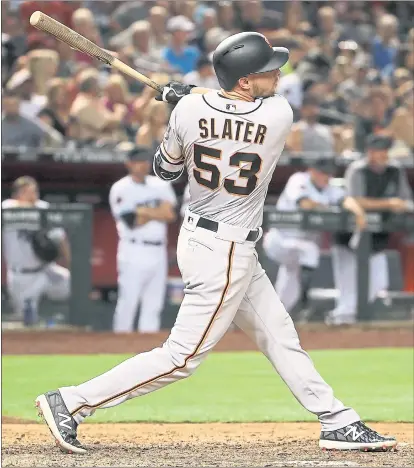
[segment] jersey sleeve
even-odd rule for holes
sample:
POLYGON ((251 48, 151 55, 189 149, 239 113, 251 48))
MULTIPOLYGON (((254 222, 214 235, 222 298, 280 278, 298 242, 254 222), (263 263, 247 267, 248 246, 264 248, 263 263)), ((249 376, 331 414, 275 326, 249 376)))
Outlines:
POLYGON ((117 220, 121 219, 121 216, 124 214, 135 210, 135 207, 128 201, 128 197, 125 196, 125 192, 120 185, 114 184, 111 189, 109 196, 109 201, 111 210, 113 217, 117 220))
POLYGON ((307 198, 311 198, 311 195, 308 189, 307 185, 305 181, 302 177, 298 177, 296 174, 289 179, 285 188, 285 194, 288 199, 295 204, 298 205, 300 201, 307 198))
POLYGON ((330 186, 329 197, 329 204, 332 205, 340 205, 343 200, 345 199, 346 195, 345 188, 336 186, 330 186))
POLYGON ((352 164, 346 169, 345 176, 345 182, 347 195, 354 197, 365 197, 365 186, 361 170, 357 167, 352 164))
POLYGON ((179 102, 171 113, 170 119, 162 141, 155 154, 153 166, 155 175, 163 180, 170 181, 177 180, 182 174, 184 170, 184 157, 183 153, 182 140, 180 136, 180 132, 178 114, 178 109, 181 107, 179 102))
POLYGON ((399 193, 399 197, 404 200, 407 201, 413 201, 413 193, 411 189, 410 185, 408 181, 407 174, 404 168, 400 168, 400 176, 399 193))

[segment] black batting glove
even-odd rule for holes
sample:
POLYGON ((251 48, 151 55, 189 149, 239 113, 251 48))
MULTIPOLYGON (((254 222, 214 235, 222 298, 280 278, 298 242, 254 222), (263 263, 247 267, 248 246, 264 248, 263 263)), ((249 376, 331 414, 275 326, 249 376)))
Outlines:
POLYGON ((163 87, 163 92, 154 98, 158 101, 163 101, 172 104, 177 104, 182 97, 191 93, 191 89, 195 87, 195 85, 188 85, 174 81, 170 81, 167 85, 163 87))

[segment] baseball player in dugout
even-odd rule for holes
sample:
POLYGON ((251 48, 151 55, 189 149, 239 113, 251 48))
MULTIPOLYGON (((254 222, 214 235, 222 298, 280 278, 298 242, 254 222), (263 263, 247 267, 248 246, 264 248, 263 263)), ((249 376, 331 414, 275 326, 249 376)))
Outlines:
POLYGON ((176 220, 176 199, 174 191, 170 183, 149 174, 153 157, 148 147, 133 146, 128 151, 126 164, 129 174, 115 183, 110 190, 110 207, 116 223, 119 239, 117 256, 118 278, 118 298, 113 323, 113 331, 118 332, 134 332, 134 321, 139 304, 140 312, 138 322, 138 331, 146 333, 156 332, 160 329, 161 315, 163 309, 166 289, 168 265, 167 244, 167 224, 176 220))
POLYGON ((273 48, 263 34, 246 32, 232 35, 220 43, 213 54, 213 65, 221 87, 220 91, 201 89, 175 82, 167 84, 158 98, 176 105, 171 115, 168 128, 154 158, 154 171, 161 179, 171 181, 178 179, 186 167, 189 176, 190 202, 181 227, 177 247, 177 259, 185 287, 185 295, 170 335, 162 346, 129 359, 119 365, 87 382, 50 391, 37 397, 36 404, 60 447, 69 452, 82 453, 86 451, 77 438, 78 425, 98 409, 116 406, 132 398, 152 392, 191 375, 223 336, 233 322, 251 338, 265 355, 299 402, 319 419, 322 427, 319 444, 325 449, 390 449, 396 446, 395 438, 382 436, 364 424, 355 410, 346 406, 334 396, 333 390, 318 373, 307 353, 302 349, 293 323, 259 262, 255 246, 262 235, 263 208, 268 187, 292 124, 292 110, 285 98, 275 93, 280 75, 279 69, 288 61, 289 51, 281 46, 273 48))
MULTIPOLYGON (((281 301, 287 310, 295 319, 305 312, 308 305, 308 294, 313 274, 319 263, 320 253, 321 233, 304 231, 299 229, 278 229, 272 228, 265 234, 263 245, 266 256, 280 264, 276 280, 275 288, 281 301)), ((349 210, 355 214, 357 226, 362 230, 366 225, 365 213, 353 197, 345 196, 345 189, 330 183, 336 169, 335 162, 326 158, 314 161, 307 171, 294 173, 289 179, 276 205, 276 209, 280 211, 311 210, 322 210, 334 206, 342 207, 349 210)))
MULTIPOLYGON (((17 318, 24 320, 26 326, 34 325, 39 321, 38 310, 40 300, 44 295, 53 300, 63 301, 69 299, 70 289, 70 273, 68 269, 55 263, 60 260, 69 267, 71 258, 69 244, 63 229, 55 228, 48 230, 33 231, 18 229, 8 228, 3 230, 3 251, 7 268, 7 286, 10 299, 17 318)), ((37 181, 31 177, 25 176, 19 178, 12 184, 12 198, 2 201, 2 210, 21 208, 32 208, 45 209, 49 208, 49 203, 39 199, 39 193, 37 181)))
MULTIPOLYGON (((384 135, 371 135, 367 140, 367 155, 365 159, 351 163, 345 174, 346 185, 348 194, 356 199, 361 206, 366 210, 380 211, 384 217, 393 212, 400 213, 414 210, 413 196, 405 170, 394 161, 389 161, 388 152, 393 143, 392 139, 384 135)), ((339 291, 338 301, 334 310, 329 313, 326 319, 327 323, 332 325, 351 324, 357 321, 357 269, 355 253, 349 244, 352 234, 338 234, 335 238, 336 242, 332 250, 333 265, 335 284, 339 291)), ((381 291, 388 289, 389 285, 387 258, 384 250, 388 247, 389 233, 372 233, 372 250, 369 266, 369 279, 368 300, 372 303, 381 291)))

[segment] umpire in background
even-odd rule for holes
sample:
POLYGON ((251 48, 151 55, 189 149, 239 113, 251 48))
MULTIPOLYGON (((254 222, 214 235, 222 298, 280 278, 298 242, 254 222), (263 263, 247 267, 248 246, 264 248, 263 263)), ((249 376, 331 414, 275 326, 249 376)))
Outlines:
MULTIPOLYGON (((383 135, 370 135, 367 140, 367 155, 364 159, 351 163, 345 173, 345 181, 348 196, 355 197, 364 210, 388 213, 409 211, 413 209, 413 196, 405 170, 393 161, 389 161, 388 152, 393 142, 391 138, 383 135)), ((351 234, 337 234, 332 252, 334 274, 336 286, 339 291, 339 297, 335 309, 329 313, 326 319, 327 323, 331 325, 353 324, 357 318, 357 262, 355 253, 349 246, 351 234)), ((372 250, 370 258, 368 299, 370 303, 374 301, 380 291, 388 289, 389 284, 387 260, 384 251, 387 247, 389 239, 389 233, 382 232, 372 234, 372 250)))

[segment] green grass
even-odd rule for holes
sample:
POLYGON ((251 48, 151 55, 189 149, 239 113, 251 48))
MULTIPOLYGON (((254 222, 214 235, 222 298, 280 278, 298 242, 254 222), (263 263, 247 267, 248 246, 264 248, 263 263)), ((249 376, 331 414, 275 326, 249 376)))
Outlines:
MULTIPOLYGON (((213 353, 192 377, 146 396, 134 399, 116 407, 97 411, 90 422, 129 422, 133 421, 198 422, 216 421, 233 422, 264 421, 311 421, 317 419, 304 410, 294 398, 269 363, 260 353, 213 353)), ((334 388, 336 396, 346 404, 354 407, 365 421, 413 421, 413 349, 380 349, 315 351, 310 355, 324 379, 334 388)), ((121 355, 88 355, 82 356, 3 356, 2 403, 3 415, 36 420, 33 400, 39 393, 62 386, 81 383, 107 370, 129 356, 121 355)))

